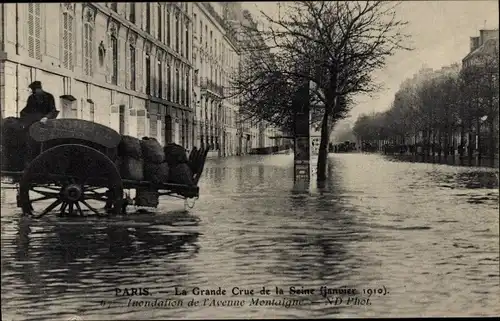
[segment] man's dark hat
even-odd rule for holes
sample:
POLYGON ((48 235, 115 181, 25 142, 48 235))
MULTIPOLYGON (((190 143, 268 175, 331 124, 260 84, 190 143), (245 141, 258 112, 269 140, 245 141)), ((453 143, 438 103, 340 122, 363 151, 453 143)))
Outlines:
POLYGON ((29 88, 33 90, 36 89, 41 89, 42 87, 42 85, 40 81, 36 81, 32 82, 29 86, 29 88))

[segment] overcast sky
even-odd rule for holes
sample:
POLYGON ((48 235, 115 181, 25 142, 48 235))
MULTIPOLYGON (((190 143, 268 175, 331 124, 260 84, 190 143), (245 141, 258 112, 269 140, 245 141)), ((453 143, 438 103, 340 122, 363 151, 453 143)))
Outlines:
MULTIPOLYGON (((359 103, 351 110, 351 121, 355 121, 358 115, 375 111, 383 111, 389 107, 401 82, 415 74, 423 66, 437 69, 460 61, 469 52, 470 36, 479 36, 479 29, 498 28, 499 20, 498 1, 403 1, 398 10, 401 20, 409 21, 409 25, 405 28, 406 32, 412 36, 410 44, 415 49, 409 52, 405 51, 388 58, 386 67, 376 74, 377 81, 382 83, 385 88, 374 97, 358 97, 359 103)), ((261 9, 269 15, 277 14, 277 2, 246 2, 242 5, 256 16, 261 9)))

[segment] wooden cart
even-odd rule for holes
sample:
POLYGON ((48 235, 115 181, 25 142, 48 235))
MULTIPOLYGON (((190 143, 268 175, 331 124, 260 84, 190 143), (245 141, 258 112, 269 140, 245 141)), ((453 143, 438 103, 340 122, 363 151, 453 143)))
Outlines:
POLYGON ((111 128, 93 122, 76 119, 50 119, 45 124, 38 122, 29 127, 29 145, 33 156, 22 171, 1 171, 2 178, 9 178, 17 190, 17 206, 22 209, 23 214, 38 218, 50 213, 54 213, 59 216, 114 215, 124 214, 131 201, 124 197, 124 191, 132 189, 153 190, 161 196, 177 197, 185 200, 185 205, 191 200, 196 200, 199 196, 199 189, 197 185, 203 170, 208 150, 194 148, 188 158, 188 164, 192 172, 194 185, 169 184, 171 183, 156 184, 146 181, 136 181, 122 178, 117 163, 118 158, 117 154, 118 146, 121 140, 121 135, 111 128))

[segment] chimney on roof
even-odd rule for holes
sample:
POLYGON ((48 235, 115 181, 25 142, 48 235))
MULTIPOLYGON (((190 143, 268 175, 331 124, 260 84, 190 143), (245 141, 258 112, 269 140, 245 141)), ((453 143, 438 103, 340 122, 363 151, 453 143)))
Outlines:
POLYGON ((480 31, 480 45, 484 44, 487 40, 492 39, 498 39, 499 37, 499 30, 497 29, 492 29, 486 30, 488 29, 483 29, 481 30, 480 31))
POLYGON ((472 52, 477 49, 480 45, 480 37, 470 37, 470 52, 472 52))

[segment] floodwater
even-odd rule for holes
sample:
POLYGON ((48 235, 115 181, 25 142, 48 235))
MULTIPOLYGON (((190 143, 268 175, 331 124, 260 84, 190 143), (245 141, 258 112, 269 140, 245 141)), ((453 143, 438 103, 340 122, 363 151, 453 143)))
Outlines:
POLYGON ((293 155, 255 156, 209 160, 200 183, 201 197, 189 213, 183 211, 183 201, 164 201, 156 214, 132 214, 126 219, 71 221, 48 216, 38 221, 20 219, 13 190, 2 190, 1 236, 2 274, 2 320, 85 320, 211 318, 391 317, 404 316, 500 315, 499 256, 498 170, 419 163, 393 162, 380 155, 354 154, 330 154, 329 183, 321 189, 313 186, 308 195, 293 192, 293 155), (195 287, 205 290, 226 289, 226 295, 193 295, 195 287), (322 285, 333 291, 342 287, 353 289, 351 293, 330 292, 325 299, 319 292, 322 285), (290 294, 292 287, 314 289, 314 293, 290 294), (148 296, 120 296, 133 293, 129 288, 143 288, 134 294, 144 294, 144 288, 148 289, 148 296), (243 292, 236 297, 230 293, 236 287, 243 292), (184 289, 188 295, 175 295, 175 286, 180 294, 184 289), (269 292, 259 293, 264 286, 269 292), (276 294, 276 286, 284 291, 276 294))

